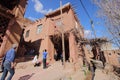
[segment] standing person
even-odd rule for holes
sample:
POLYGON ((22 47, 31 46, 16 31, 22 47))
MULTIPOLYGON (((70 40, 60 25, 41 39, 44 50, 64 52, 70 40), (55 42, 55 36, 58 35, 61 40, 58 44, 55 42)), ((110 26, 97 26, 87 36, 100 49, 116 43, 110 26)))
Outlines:
POLYGON ((11 49, 8 50, 5 56, 6 56, 5 59, 3 66, 4 66, 3 74, 2 75, 1 80, 5 80, 6 77, 9 71, 10 74, 7 79, 7 80, 11 80, 15 72, 14 68, 15 66, 14 62, 15 58, 15 51, 16 53, 17 44, 13 44, 11 49))
POLYGON ((47 68, 46 67, 46 63, 47 53, 48 55, 46 48, 43 52, 43 69, 47 68))

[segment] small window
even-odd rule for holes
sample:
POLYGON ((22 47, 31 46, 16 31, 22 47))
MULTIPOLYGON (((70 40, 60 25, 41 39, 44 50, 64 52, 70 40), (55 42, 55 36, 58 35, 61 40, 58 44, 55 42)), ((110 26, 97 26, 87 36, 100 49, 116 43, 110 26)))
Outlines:
POLYGON ((61 26, 62 26, 61 18, 60 18, 56 20, 55 21, 56 26, 60 27, 61 26))
POLYGON ((111 53, 108 54, 111 55, 111 53))
POLYGON ((120 57, 120 53, 116 53, 119 55, 120 57))
POLYGON ((115 55, 115 50, 114 53, 115 55))
POLYGON ((43 28, 42 24, 41 24, 37 26, 37 34, 39 34, 42 30, 42 26, 43 28))
POLYGON ((24 37, 29 37, 30 30, 29 29, 26 33, 26 36, 24 37))

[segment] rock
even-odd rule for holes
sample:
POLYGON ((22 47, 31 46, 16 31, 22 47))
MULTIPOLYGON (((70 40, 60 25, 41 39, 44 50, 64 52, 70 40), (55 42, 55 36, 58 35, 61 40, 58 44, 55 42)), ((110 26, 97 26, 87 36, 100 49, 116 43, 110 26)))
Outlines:
POLYGON ((102 68, 104 67, 102 61, 96 60, 91 59, 91 60, 94 64, 96 68, 100 69, 104 69, 102 68))
POLYGON ((113 66, 109 64, 106 64, 105 68, 103 69, 97 68, 95 71, 95 75, 94 80, 120 80, 118 76, 116 76, 113 72, 113 66))

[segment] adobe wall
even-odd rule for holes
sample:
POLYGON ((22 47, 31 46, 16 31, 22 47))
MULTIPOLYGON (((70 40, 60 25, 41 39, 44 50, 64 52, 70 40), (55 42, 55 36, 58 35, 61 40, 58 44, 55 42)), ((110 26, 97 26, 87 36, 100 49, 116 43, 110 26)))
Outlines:
POLYGON ((78 59, 77 48, 74 35, 71 33, 69 35, 69 44, 70 56, 70 61, 75 63, 77 60, 78 59))
POLYGON ((6 32, 6 34, 3 39, 3 42, 0 49, 0 53, 1 53, 0 57, 2 57, 4 53, 5 55, 6 51, 10 49, 12 45, 12 44, 17 43, 19 46, 20 37, 22 30, 19 24, 13 19, 14 20, 11 20, 8 26, 8 28, 6 32), (17 26, 17 27, 16 28, 16 26, 17 26))
MULTIPOLYGON (((28 0, 20 0, 20 3, 18 4, 19 6, 16 5, 13 9, 14 10, 7 10, 10 12, 6 14, 10 15, 8 14, 13 15, 13 16, 8 19, 10 19, 10 23, 9 21, 8 26, 6 32, 5 31, 6 35, 3 37, 3 41, 0 47, 0 57, 1 57, 5 54, 8 49, 10 49, 13 43, 17 43, 19 45, 20 40, 22 33, 23 27, 22 29, 24 21, 23 20, 24 18, 23 17, 25 12, 26 6, 26 1, 28 0)), ((2 14, 4 14, 3 12, 2 14)))
MULTIPOLYGON (((46 18, 40 19, 36 21, 31 25, 30 25, 27 27, 26 27, 24 35, 25 40, 27 42, 31 41, 32 42, 37 41, 35 40, 41 39, 41 43, 40 45, 39 52, 42 53, 44 49, 47 49, 49 54, 49 56, 48 54, 50 60, 53 60, 55 51, 53 42, 51 41, 50 36, 54 36, 52 35, 56 34, 60 35, 62 31, 62 26, 64 29, 64 30, 65 35, 67 31, 68 35, 70 35, 69 38, 69 49, 70 55, 75 62, 78 58, 78 52, 79 54, 77 44, 74 36, 76 36, 72 33, 70 33, 70 30, 74 28, 76 28, 76 23, 74 23, 78 21, 75 18, 75 16, 73 10, 69 9, 70 10, 66 10, 65 13, 64 11, 62 15, 58 14, 54 16, 55 15, 44 17, 46 18), (36 34, 38 24, 39 25, 42 24, 43 28, 42 27, 42 32, 41 32, 38 34, 36 34), (62 18, 62 25, 57 25, 56 23, 61 20, 61 16, 62 18), (30 30, 29 37, 25 37, 26 36, 26 32, 29 30, 30 30)), ((79 21, 78 23, 78 27, 82 27, 79 25, 79 21)), ((82 32, 82 37, 84 36, 82 32)))
POLYGON ((112 64, 112 65, 116 65, 116 66, 120 65, 118 61, 118 57, 119 57, 118 53, 120 53, 120 50, 106 50, 108 51, 104 51, 105 59, 106 57, 106 62, 112 64))

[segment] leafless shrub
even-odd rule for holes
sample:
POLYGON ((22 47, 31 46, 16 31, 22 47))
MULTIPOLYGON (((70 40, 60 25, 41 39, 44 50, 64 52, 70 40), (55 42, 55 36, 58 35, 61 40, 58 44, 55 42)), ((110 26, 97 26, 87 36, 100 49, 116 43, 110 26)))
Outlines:
POLYGON ((98 7, 99 8, 98 12, 98 16, 104 20, 105 21, 105 25, 108 30, 111 34, 111 38, 114 38, 112 40, 116 45, 117 43, 117 45, 120 49, 120 0, 92 0, 98 7))

